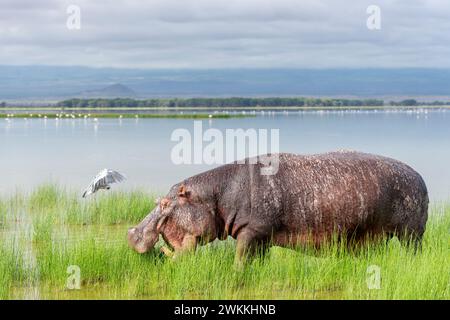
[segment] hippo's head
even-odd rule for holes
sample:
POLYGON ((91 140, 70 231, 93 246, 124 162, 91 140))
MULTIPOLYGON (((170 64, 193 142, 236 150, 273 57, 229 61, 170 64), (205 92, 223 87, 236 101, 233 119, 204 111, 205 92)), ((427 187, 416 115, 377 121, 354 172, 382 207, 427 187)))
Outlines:
POLYGON ((129 229, 128 234, 128 244, 139 253, 143 253, 147 252, 154 247, 159 238, 159 234, 163 233, 164 239, 170 243, 181 245, 183 234, 186 230, 195 230, 199 233, 203 233, 203 227, 207 228, 209 232, 215 229, 213 220, 211 222, 211 207, 205 199, 201 199, 198 195, 194 195, 183 185, 176 185, 171 190, 166 197, 160 200, 154 210, 136 227, 129 229))
POLYGON ((157 206, 139 225, 128 230, 128 241, 129 245, 139 253, 144 253, 150 250, 155 245, 158 240, 159 236, 159 232, 157 232, 157 228, 159 212, 159 207, 157 206))

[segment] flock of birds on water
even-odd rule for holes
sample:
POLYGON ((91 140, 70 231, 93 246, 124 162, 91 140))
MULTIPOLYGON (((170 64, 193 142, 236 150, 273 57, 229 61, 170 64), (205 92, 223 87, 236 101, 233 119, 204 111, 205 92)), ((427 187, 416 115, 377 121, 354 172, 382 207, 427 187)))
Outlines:
MULTIPOLYGON (((370 109, 366 110, 362 109, 347 109, 331 110, 329 109, 319 110, 252 110, 248 111, 244 110, 240 111, 230 111, 226 110, 222 111, 215 111, 207 116, 212 119, 214 114, 239 115, 266 115, 271 116, 278 115, 309 114, 313 113, 321 115, 332 114, 337 114, 341 115, 348 114, 357 114, 380 113, 404 113, 412 115, 416 114, 418 118, 422 115, 426 116, 429 112, 429 110, 423 108, 415 109, 407 109, 395 108, 391 109, 384 109, 380 110, 376 109, 370 109)), ((92 114, 60 113, 53 117, 57 122, 61 119, 92 119, 95 123, 100 120, 92 114)), ((31 114, 30 112, 29 117, 34 118, 48 119, 47 114, 31 114)), ((5 121, 10 122, 15 116, 14 112, 10 114, 6 114, 5 121)), ((435 112, 445 112, 449 109, 441 108, 431 110, 435 112)), ((122 119, 124 115, 118 114, 116 118, 122 119)), ((173 114, 184 114, 183 110, 178 112, 179 113, 171 112, 173 114)), ((134 117, 138 119, 140 115, 136 114, 134 117)), ((191 114, 197 114, 194 110, 191 114)), ((27 116, 22 119, 28 120, 27 116)))
MULTIPOLYGON (((85 119, 91 118, 95 121, 97 122, 99 118, 94 117, 93 119, 91 114, 77 114, 79 115, 72 113, 61 113, 56 115, 54 118, 57 122, 61 119, 78 119, 76 118, 85 119)), ((29 114, 30 119, 31 118, 36 118, 48 119, 48 116, 45 114, 29 114)), ((11 118, 15 118, 15 114, 11 113, 13 114, 6 114, 5 120, 7 121, 11 121, 11 118)), ((121 119, 123 118, 123 115, 118 115, 118 118, 121 119)), ((28 120, 28 117, 23 117, 24 120, 28 120)), ((138 116, 140 115, 135 115, 136 118, 140 117, 138 116)))

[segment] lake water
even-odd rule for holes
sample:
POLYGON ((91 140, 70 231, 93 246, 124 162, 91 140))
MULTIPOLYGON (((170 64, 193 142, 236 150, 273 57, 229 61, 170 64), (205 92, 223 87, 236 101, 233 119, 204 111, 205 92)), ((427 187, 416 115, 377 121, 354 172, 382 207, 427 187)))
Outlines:
MULTIPOLYGON (((128 179, 124 184, 112 187, 118 189, 131 189, 136 188, 165 193, 172 184, 192 175, 214 167, 206 165, 175 165, 171 159, 171 150, 177 144, 171 140, 171 133, 178 128, 184 128, 193 133, 193 120, 179 119, 101 119, 97 122, 92 119, 14 119, 8 120, 0 119, 0 169, 0 194, 12 193, 17 189, 28 190, 42 183, 54 182, 69 188, 81 191, 102 168, 114 168, 126 175, 128 179)), ((444 109, 423 111, 360 111, 356 110, 338 111, 320 111, 256 112, 256 117, 228 119, 202 120, 203 129, 216 128, 225 133, 225 129, 280 129, 280 151, 304 154, 324 152, 341 149, 350 149, 379 154, 395 158, 405 162, 421 173, 427 183, 431 200, 448 200, 450 192, 450 111, 444 109)))

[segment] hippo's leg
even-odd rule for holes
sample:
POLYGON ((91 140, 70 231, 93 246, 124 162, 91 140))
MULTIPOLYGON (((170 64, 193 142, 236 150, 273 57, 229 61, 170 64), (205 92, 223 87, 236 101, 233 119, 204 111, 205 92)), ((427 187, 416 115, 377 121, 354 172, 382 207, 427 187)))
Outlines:
POLYGON ((390 242, 395 235, 395 233, 393 232, 384 232, 383 237, 383 241, 382 243, 385 249, 387 249, 389 245, 390 242))
POLYGON ((386 249, 390 240, 394 235, 392 232, 386 232, 382 230, 360 230, 356 232, 351 232, 348 236, 347 234, 346 244, 348 251, 356 254, 367 248, 375 244, 382 246, 386 249))
POLYGON ((252 258, 258 253, 265 254, 269 247, 268 241, 263 241, 257 237, 253 231, 249 230, 242 230, 237 237, 237 242, 235 260, 235 265, 237 269, 241 269, 245 264, 247 260, 252 258))
POLYGON ((237 242, 235 258, 234 262, 237 269, 242 269, 245 264, 246 260, 249 256, 254 254, 256 243, 255 238, 252 232, 246 231, 242 231, 237 238, 237 242))
POLYGON ((422 248, 422 242, 423 232, 412 231, 410 230, 405 230, 404 232, 396 234, 400 242, 401 243, 407 247, 413 247, 415 253, 420 252, 422 248))
POLYGON ((193 235, 188 234, 184 236, 183 241, 181 247, 177 248, 175 248, 175 252, 173 256, 173 260, 180 256, 186 253, 193 252, 195 252, 197 244, 197 237, 193 235))

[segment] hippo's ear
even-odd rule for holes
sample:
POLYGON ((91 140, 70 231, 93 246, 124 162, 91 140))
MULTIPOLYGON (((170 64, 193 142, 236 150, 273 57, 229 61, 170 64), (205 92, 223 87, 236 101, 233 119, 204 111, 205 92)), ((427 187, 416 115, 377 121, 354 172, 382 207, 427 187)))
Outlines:
POLYGON ((178 191, 178 196, 181 197, 185 198, 189 197, 190 193, 191 192, 187 191, 185 185, 181 185, 178 191))
POLYGON ((170 204, 170 200, 166 198, 163 198, 160 202, 159 200, 159 204, 162 211, 163 210, 169 206, 170 204))

